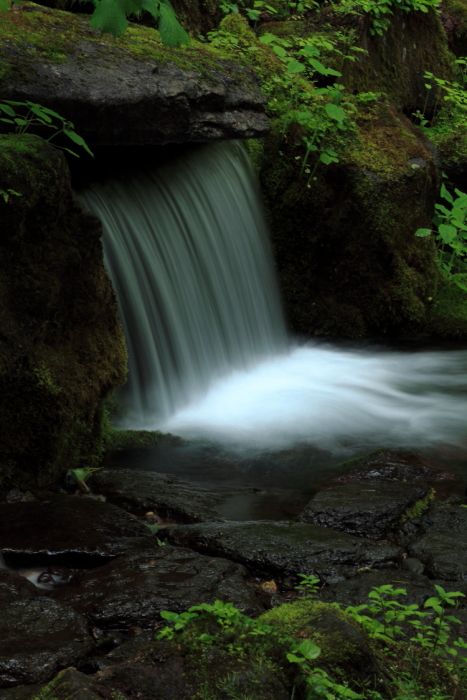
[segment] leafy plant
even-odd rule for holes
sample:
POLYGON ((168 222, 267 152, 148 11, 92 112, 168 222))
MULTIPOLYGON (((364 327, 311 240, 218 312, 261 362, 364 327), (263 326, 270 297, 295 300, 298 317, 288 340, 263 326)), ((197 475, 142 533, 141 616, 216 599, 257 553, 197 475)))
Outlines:
MULTIPOLYGON (((74 125, 52 110, 41 105, 28 101, 23 102, 3 100, 0 104, 0 121, 12 125, 16 133, 22 134, 34 127, 45 127, 54 131, 49 138, 44 140, 50 141, 62 133, 75 143, 84 148, 92 157, 93 154, 82 137, 77 134, 74 130, 74 125)), ((59 146, 58 147, 77 157, 79 157, 75 152, 70 149, 59 146)))
MULTIPOLYGON (((463 290, 467 292, 467 268, 465 264, 467 252, 467 194, 455 189, 455 198, 442 183, 440 195, 448 204, 435 204, 436 214, 433 220, 436 230, 422 228, 417 230, 415 235, 419 237, 425 237, 434 233, 439 245, 439 256, 437 262, 440 269, 449 283, 455 284, 463 290)), ((434 297, 437 297, 440 275, 438 275, 435 282, 434 297)))
POLYGON ((72 477, 77 482, 81 481, 82 482, 86 482, 90 477, 93 473, 101 469, 103 467, 86 467, 84 468, 72 469, 67 471, 65 475, 72 477))
POLYGON ((298 574, 298 576, 301 580, 299 585, 294 588, 297 590, 302 591, 307 598, 312 598, 316 596, 320 589, 320 580, 317 576, 313 575, 298 574))
POLYGON ((174 10, 169 0, 92 0, 95 10, 90 20, 91 28, 99 29, 104 33, 110 33, 115 37, 123 34, 129 23, 127 17, 131 15, 139 16, 143 10, 150 13, 157 23, 162 42, 170 47, 190 44, 190 38, 178 21, 174 10))
POLYGON ((340 2, 334 6, 334 10, 343 14, 367 14, 370 19, 370 34, 382 36, 388 29, 390 22, 390 17, 393 13, 393 9, 399 9, 406 12, 419 11, 426 13, 432 8, 437 9, 440 4, 440 0, 340 0, 340 2))
POLYGON ((4 199, 5 203, 8 203, 10 196, 22 196, 21 194, 10 188, 6 190, 0 189, 0 196, 4 199))

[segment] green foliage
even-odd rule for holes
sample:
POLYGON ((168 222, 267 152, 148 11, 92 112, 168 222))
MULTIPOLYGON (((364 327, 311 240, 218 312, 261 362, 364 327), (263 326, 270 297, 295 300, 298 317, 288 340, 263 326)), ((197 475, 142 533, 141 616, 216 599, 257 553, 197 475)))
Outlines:
MULTIPOLYGON (((425 237, 435 233, 435 239, 438 243, 439 249, 438 266, 449 282, 457 285, 462 291, 467 291, 467 267, 466 263, 467 247, 467 194, 455 189, 456 198, 448 191, 443 183, 440 194, 447 204, 435 204, 436 214, 433 220, 436 228, 435 232, 430 229, 418 229, 414 235, 421 237, 425 237)), ((436 281, 434 296, 437 296, 439 275, 436 281)))
POLYGON ((72 469, 67 471, 65 475, 72 477, 76 482, 81 481, 85 482, 94 472, 98 471, 102 467, 86 467, 84 468, 72 469))
POLYGON ((300 0, 293 2, 288 0, 284 0, 280 3, 271 4, 260 0, 237 0, 237 2, 231 2, 228 0, 223 0, 220 4, 221 9, 225 14, 242 12, 251 21, 256 25, 262 14, 266 13, 269 17, 273 17, 276 20, 288 19, 294 16, 300 16, 305 12, 312 10, 319 10, 320 6, 319 2, 312 0, 300 0))
MULTIPOLYGON (((34 129, 34 127, 45 127, 53 131, 52 135, 46 140, 50 142, 54 138, 62 133, 66 136, 74 143, 82 147, 92 156, 94 156, 82 137, 75 133, 73 124, 65 119, 54 111, 41 105, 28 101, 22 102, 6 100, 0 102, 0 121, 10 125, 18 135, 34 129), (58 122, 58 126, 53 122, 58 122)), ((75 152, 70 149, 56 146, 77 157, 79 157, 75 152)))
POLYGON ((10 3, 7 1, 9 0, 0 0, 0 12, 6 11, 10 9, 10 3))
POLYGON ((188 35, 178 21, 174 9, 168 0, 92 0, 96 8, 89 23, 94 29, 99 29, 104 33, 109 33, 116 37, 124 33, 129 23, 127 17, 132 15, 139 16, 143 10, 149 12, 157 22, 161 38, 164 44, 171 47, 189 44, 190 40, 188 35))
POLYGON ((6 204, 9 200, 11 195, 12 196, 22 196, 21 194, 10 188, 6 190, 0 189, 0 197, 2 197, 6 204))
POLYGON ((318 593, 320 589, 320 580, 317 576, 313 575, 298 574, 298 576, 301 580, 299 585, 294 588, 297 590, 302 591, 306 598, 311 598, 315 597, 318 593))
POLYGON ((367 14, 370 18, 370 34, 382 36, 389 26, 390 22, 390 17, 395 9, 402 10, 406 12, 415 11, 420 11, 426 13, 432 8, 437 9, 440 4, 440 0, 341 0, 334 6, 334 10, 343 14, 367 14))

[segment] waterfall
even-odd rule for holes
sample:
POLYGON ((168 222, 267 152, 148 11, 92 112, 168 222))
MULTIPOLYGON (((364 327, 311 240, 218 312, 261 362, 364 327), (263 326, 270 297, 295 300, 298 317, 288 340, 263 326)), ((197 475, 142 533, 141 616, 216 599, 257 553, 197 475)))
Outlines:
POLYGON ((239 143, 223 143, 203 147, 173 164, 121 179, 114 179, 79 193, 84 205, 101 218, 106 265, 116 291, 129 353, 129 376, 124 398, 131 411, 129 421, 132 427, 151 427, 206 391, 212 382, 231 371, 248 369, 260 360, 276 354, 287 346, 286 335, 264 221, 259 190, 244 148, 239 143))

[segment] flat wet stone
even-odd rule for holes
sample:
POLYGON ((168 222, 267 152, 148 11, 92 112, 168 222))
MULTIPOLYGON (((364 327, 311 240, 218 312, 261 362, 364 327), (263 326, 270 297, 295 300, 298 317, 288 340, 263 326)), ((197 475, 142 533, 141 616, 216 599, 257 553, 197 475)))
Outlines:
POLYGON ((444 471, 442 464, 427 459, 412 451, 395 451, 382 448, 349 463, 349 472, 338 477, 333 480, 341 483, 373 479, 393 479, 412 482, 421 481, 436 482, 454 480, 454 474, 444 471))
POLYGON ((377 543, 369 539, 357 538, 347 534, 312 524, 289 522, 256 521, 252 522, 211 523, 176 527, 169 532, 169 541, 173 544, 190 548, 203 553, 223 556, 246 565, 251 572, 264 576, 295 576, 299 574, 315 574, 325 581, 338 581, 354 574, 357 569, 365 566, 378 568, 383 567, 394 567, 398 558, 403 551, 400 547, 377 543))
POLYGON ((61 496, 48 501, 36 502, 23 502, 11 504, 0 504, 1 551, 10 561, 19 555, 24 558, 26 554, 30 562, 41 562, 46 557, 52 557, 55 564, 63 560, 64 565, 72 553, 74 565, 79 566, 81 560, 98 560, 99 558, 115 556, 126 552, 136 538, 152 538, 148 528, 114 505, 83 497, 61 496))
POLYGON ((247 586, 244 580, 245 570, 239 565, 225 559, 202 556, 190 550, 168 546, 164 546, 120 557, 105 565, 83 573, 76 577, 72 585, 53 591, 52 597, 73 608, 85 617, 89 623, 104 629, 126 629, 135 625, 147 629, 161 621, 159 614, 160 610, 185 611, 190 607, 204 602, 212 603, 217 599, 232 603, 249 615, 257 615, 263 610, 252 589, 247 586))
POLYGON ((171 475, 139 470, 123 469, 116 470, 104 469, 95 473, 89 483, 94 490, 105 495, 108 501, 126 510, 141 514, 149 511, 153 511, 163 518, 172 518, 190 523, 221 520, 219 514, 214 508, 225 500, 225 496, 211 492, 208 488, 194 482, 188 482, 171 475))
POLYGON ((353 535, 375 539, 381 539, 385 537, 393 525, 398 522, 411 506, 428 495, 431 488, 426 484, 420 483, 414 484, 396 481, 379 480, 375 481, 368 480, 325 489, 317 493, 300 514, 298 521, 312 523, 325 527, 346 532, 353 535))
POLYGON ((86 621, 83 617, 70 608, 62 605, 56 601, 41 597, 24 601, 19 599, 0 603, 0 688, 23 684, 37 684, 47 682, 61 669, 78 663, 93 649, 93 642, 88 632, 86 621))

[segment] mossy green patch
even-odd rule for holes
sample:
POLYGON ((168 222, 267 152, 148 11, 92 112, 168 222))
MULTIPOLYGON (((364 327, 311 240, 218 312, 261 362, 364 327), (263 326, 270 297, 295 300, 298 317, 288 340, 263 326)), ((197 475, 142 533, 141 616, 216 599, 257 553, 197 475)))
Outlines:
POLYGON ((400 525, 407 520, 419 517, 429 508, 433 501, 435 492, 433 488, 431 488, 428 494, 424 498, 420 499, 407 509, 400 519, 396 525, 400 525))
POLYGON ((433 304, 429 312, 429 326, 433 333, 439 337, 465 339, 467 336, 467 293, 454 285, 452 285, 441 290, 437 298, 433 304))
POLYGON ((0 55, 1 59, 0 84, 12 78, 26 82, 34 79, 34 66, 38 63, 63 63, 77 60, 85 70, 87 64, 92 72, 94 51, 92 56, 87 56, 87 47, 94 47, 101 58, 110 63, 123 60, 127 57, 140 61, 154 60, 161 64, 171 62, 184 69, 197 70, 209 78, 214 70, 225 71, 220 61, 227 56, 223 51, 193 40, 188 47, 172 48, 163 45, 158 32, 153 28, 130 24, 124 35, 115 39, 92 30, 89 25, 89 17, 46 8, 27 1, 18 9, 2 13, 2 22, 0 26, 0 55))
POLYGON ((159 431, 133 430, 112 430, 107 434, 106 443, 106 449, 111 450, 118 450, 140 448, 152 447, 162 443, 175 446, 182 444, 181 439, 168 433, 163 433, 159 431))

